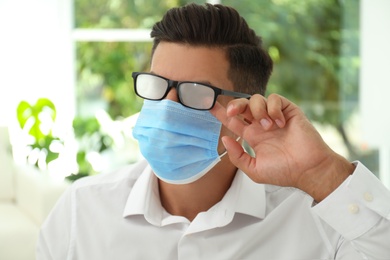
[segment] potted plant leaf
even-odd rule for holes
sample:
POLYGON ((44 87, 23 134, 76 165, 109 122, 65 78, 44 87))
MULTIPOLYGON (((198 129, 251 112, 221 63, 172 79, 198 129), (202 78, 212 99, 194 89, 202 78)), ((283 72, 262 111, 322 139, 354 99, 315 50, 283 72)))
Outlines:
POLYGON ((17 116, 18 122, 22 130, 28 134, 31 140, 27 145, 30 149, 27 158, 29 162, 40 168, 40 162, 39 158, 44 158, 45 167, 50 162, 58 158, 59 154, 58 152, 53 150, 51 146, 55 143, 63 144, 60 138, 53 135, 53 128, 56 117, 56 108, 52 101, 46 98, 39 98, 34 105, 26 101, 22 101, 18 104, 17 111, 17 116))

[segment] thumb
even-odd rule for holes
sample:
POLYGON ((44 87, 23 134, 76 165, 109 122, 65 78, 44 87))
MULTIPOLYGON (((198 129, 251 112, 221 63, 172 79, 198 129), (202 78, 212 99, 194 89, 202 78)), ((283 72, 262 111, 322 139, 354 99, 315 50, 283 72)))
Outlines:
POLYGON ((255 168, 254 167, 255 159, 252 157, 247 153, 245 151, 241 145, 241 144, 231 137, 227 136, 225 136, 221 139, 223 143, 227 152, 230 160, 235 166, 243 171, 248 174, 252 171, 250 170, 255 168))

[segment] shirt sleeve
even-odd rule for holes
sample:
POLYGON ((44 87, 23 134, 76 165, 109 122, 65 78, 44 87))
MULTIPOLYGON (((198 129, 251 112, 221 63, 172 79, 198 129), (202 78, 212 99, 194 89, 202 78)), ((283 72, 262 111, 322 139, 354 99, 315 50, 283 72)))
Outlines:
POLYGON ((51 212, 41 227, 36 250, 36 260, 63 260, 67 259, 68 255, 70 242, 72 217, 71 210, 71 188, 69 188, 60 198, 51 212))
MULTIPOLYGON (((313 207, 313 211, 325 222, 338 232, 344 239, 344 243, 348 243, 366 259, 389 259, 390 255, 390 247, 388 243, 390 240, 390 192, 376 176, 369 171, 362 163, 356 162, 356 168, 353 174, 346 179, 336 190, 320 203, 313 207)), ((342 251, 339 255, 343 255, 342 251)))

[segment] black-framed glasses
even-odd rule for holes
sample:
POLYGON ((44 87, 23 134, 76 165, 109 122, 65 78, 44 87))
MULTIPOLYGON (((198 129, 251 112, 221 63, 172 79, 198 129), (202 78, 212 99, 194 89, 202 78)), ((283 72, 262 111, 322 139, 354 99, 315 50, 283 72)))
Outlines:
POLYGON ((152 73, 134 72, 133 71, 132 76, 134 80, 134 85, 135 93, 140 97, 149 100, 153 100, 157 101, 165 98, 172 87, 176 88, 178 95, 179 102, 183 105, 190 108, 198 110, 210 110, 214 105, 219 94, 239 98, 250 98, 251 95, 242 93, 225 90, 207 84, 188 81, 174 81, 152 73))

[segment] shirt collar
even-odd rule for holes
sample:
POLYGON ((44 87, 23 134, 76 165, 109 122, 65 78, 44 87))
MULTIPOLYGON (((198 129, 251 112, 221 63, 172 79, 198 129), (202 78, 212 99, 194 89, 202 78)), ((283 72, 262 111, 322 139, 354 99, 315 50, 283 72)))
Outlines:
MULTIPOLYGON (((124 217, 135 215, 143 215, 148 222, 154 225, 159 226, 170 223, 163 220, 166 215, 166 211, 162 206, 160 200, 157 177, 153 173, 149 165, 143 170, 143 171, 131 190, 124 209, 123 216, 124 217)), ((221 201, 209 210, 228 211, 234 213, 239 213, 249 215, 258 218, 264 218, 266 205, 265 192, 264 184, 258 184, 254 182, 245 174, 239 169, 231 186, 221 201)))
POLYGON ((135 215, 144 215, 146 220, 152 224, 157 226, 161 226, 161 222, 163 215, 164 210, 161 204, 159 194, 157 177, 153 174, 152 170, 148 164, 135 183, 129 195, 124 209, 123 216, 125 217, 135 215))

